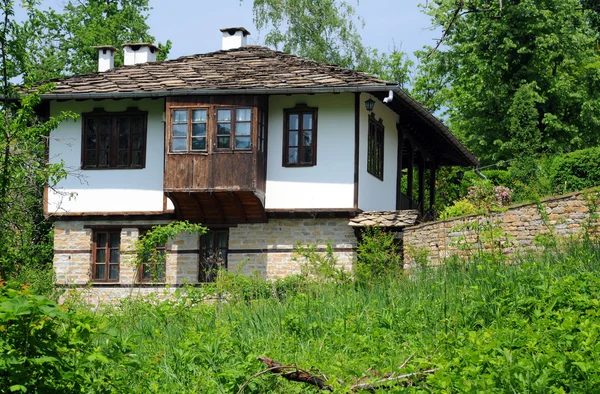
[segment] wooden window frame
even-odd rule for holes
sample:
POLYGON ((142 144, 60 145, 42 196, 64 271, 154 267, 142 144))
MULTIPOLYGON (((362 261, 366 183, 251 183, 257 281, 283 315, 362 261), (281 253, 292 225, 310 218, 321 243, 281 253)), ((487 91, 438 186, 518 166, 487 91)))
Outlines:
POLYGON ((284 109, 283 146, 282 165, 285 167, 311 167, 317 165, 317 147, 318 125, 318 108, 313 107, 309 107, 303 104, 299 104, 292 108, 284 109), (303 127, 303 114, 311 114, 313 119, 312 138, 311 147, 313 152, 312 161, 310 162, 301 162, 302 156, 303 158, 305 146, 301 143, 302 131, 306 131, 303 127), (290 149, 289 140, 290 131, 289 126, 289 119, 290 115, 298 115, 298 143, 297 147, 298 151, 298 163, 289 163, 288 158, 289 147, 290 149))
MULTIPOLYGON (((166 243, 162 245, 156 245, 155 249, 154 254, 159 253, 163 253, 165 258, 162 264, 162 272, 163 278, 144 278, 145 266, 153 266, 157 264, 157 263, 149 261, 145 261, 141 263, 137 269, 137 283, 166 283, 166 263, 168 248, 168 244, 166 243)), ((151 229, 149 228, 142 228, 138 230, 140 236, 141 236, 151 229)), ((151 270, 151 276, 156 271, 151 270)))
POLYGON ((210 123, 211 110, 210 106, 196 106, 192 107, 185 107, 179 108, 175 107, 170 110, 170 119, 169 132, 170 134, 168 152, 173 154, 188 153, 207 153, 210 142, 209 134, 211 129, 210 123), (173 137, 173 126, 175 123, 174 111, 187 111, 187 118, 186 149, 184 150, 173 150, 173 139, 178 137, 173 137), (203 122, 193 122, 193 111, 204 110, 206 111, 206 136, 204 137, 206 140, 205 149, 192 149, 193 145, 192 142, 193 138, 202 138, 200 137, 193 137, 192 132, 194 123, 199 124, 203 122))
POLYGON ((217 234, 225 234, 226 244, 225 251, 220 254, 223 260, 223 265, 218 268, 222 268, 227 269, 228 265, 229 239, 229 229, 216 228, 214 229, 209 229, 209 231, 201 236, 199 242, 199 259, 198 263, 199 265, 198 282, 205 283, 213 282, 215 279, 213 273, 206 271, 206 267, 203 261, 206 255, 206 236, 212 236, 213 251, 221 248, 215 247, 217 244, 217 234))
POLYGON ((385 129, 382 119, 376 120, 374 115, 370 114, 368 122, 367 157, 367 172, 370 174, 383 181, 384 177, 384 147, 385 129))
POLYGON ((167 150, 168 154, 201 154, 231 152, 252 152, 254 145, 253 136, 256 122, 255 115, 256 107, 249 105, 229 106, 217 105, 188 105, 184 106, 174 106, 170 108, 168 130, 168 146, 167 150), (192 144, 193 110, 207 110, 206 133, 206 148, 202 150, 192 150, 192 144), (187 123, 186 150, 173 150, 173 139, 178 137, 173 137, 174 111, 188 111, 187 123), (217 115, 219 110, 227 110, 231 111, 231 119, 229 123, 231 127, 229 146, 228 148, 218 148, 218 126, 219 124, 217 115), (250 126, 250 134, 243 137, 249 137, 250 143, 248 148, 236 148, 237 126, 238 123, 248 123, 250 126), (250 110, 250 119, 247 121, 236 121, 237 111, 244 109, 250 110))
POLYGON ((108 112, 103 109, 95 108, 92 112, 82 114, 81 168, 84 170, 144 169, 146 162, 148 117, 146 111, 141 111, 136 108, 128 108, 124 111, 120 112, 108 112), (99 138, 98 136, 95 149, 96 153, 96 164, 88 164, 88 151, 93 151, 87 147, 87 139, 88 131, 87 127, 88 121, 93 118, 106 118, 110 119, 109 149, 108 165, 100 165, 99 154, 101 150, 99 138), (119 147, 119 128, 121 119, 129 118, 130 125, 133 117, 142 117, 141 132, 141 148, 137 149, 133 149, 132 145, 132 131, 130 127, 128 138, 128 165, 118 165, 118 159, 119 151, 123 151, 119 147), (133 160, 133 151, 140 150, 141 156, 139 165, 132 164, 133 160))
POLYGON ((120 280, 120 267, 121 253, 120 249, 121 245, 121 229, 111 229, 107 228, 103 229, 100 228, 92 230, 92 267, 91 278, 94 283, 118 283, 120 280), (118 248, 119 254, 119 261, 116 263, 111 262, 110 250, 116 248, 110 248, 110 238, 111 234, 118 234, 119 238, 119 244, 118 248), (103 248, 105 252, 105 270, 104 278, 96 278, 96 272, 97 258, 98 250, 102 250, 103 248), (116 279, 110 279, 110 265, 118 265, 118 274, 116 279), (106 243, 104 247, 100 248, 98 246, 98 234, 106 234, 106 243))

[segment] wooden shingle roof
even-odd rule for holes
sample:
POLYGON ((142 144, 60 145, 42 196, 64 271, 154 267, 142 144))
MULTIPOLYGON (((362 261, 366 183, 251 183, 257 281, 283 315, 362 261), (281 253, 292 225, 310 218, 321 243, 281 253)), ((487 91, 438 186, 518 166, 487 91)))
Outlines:
POLYGON ((328 88, 356 86, 395 86, 394 84, 381 80, 365 73, 307 59, 259 46, 247 46, 236 49, 182 57, 174 60, 146 63, 115 68, 108 71, 68 77, 53 81, 56 87, 51 96, 82 94, 113 94, 137 92, 141 93, 164 92, 187 90, 231 90, 260 89, 328 88))

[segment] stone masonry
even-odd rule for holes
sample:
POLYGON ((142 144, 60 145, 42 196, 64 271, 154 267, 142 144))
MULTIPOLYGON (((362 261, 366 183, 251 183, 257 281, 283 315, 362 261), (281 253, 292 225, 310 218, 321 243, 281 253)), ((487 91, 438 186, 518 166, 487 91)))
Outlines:
POLYGON ((352 229, 348 224, 348 219, 340 218, 336 219, 271 219, 268 223, 252 224, 244 224, 230 229, 229 242, 230 253, 228 257, 229 270, 238 271, 249 274, 255 272, 268 278, 280 278, 301 272, 302 260, 292 251, 298 244, 305 246, 310 244, 323 251, 330 243, 338 260, 338 265, 347 269, 351 269, 356 256, 356 238, 352 229))
MULTIPOLYGON (((197 284, 199 271, 199 240, 197 236, 188 234, 181 235, 168 245, 165 284, 140 284, 136 282, 136 270, 133 262, 135 241, 139 235, 139 229, 169 222, 131 221, 120 222, 106 221, 55 221, 54 244, 55 252, 54 261, 55 283, 79 294, 87 302, 93 305, 114 301, 129 296, 147 296, 153 293, 159 300, 170 297, 175 287, 185 284, 197 284), (120 259, 120 270, 119 281, 115 283, 93 283, 91 275, 92 259, 92 229, 115 225, 121 228, 120 259)), ((296 245, 313 245, 323 251, 330 243, 340 266, 350 270, 356 255, 356 240, 353 230, 348 224, 348 219, 272 219, 268 223, 244 224, 229 229, 229 243, 228 266, 229 271, 251 274, 255 273, 268 278, 278 278, 301 272, 302 260, 292 251, 296 245)))
MULTIPOLYGON (((503 234, 503 242, 508 241, 502 251, 509 256, 518 251, 535 248, 534 239, 538 234, 548 233, 552 230, 557 236, 562 237, 579 234, 586 229, 586 224, 589 220, 590 203, 588 198, 594 198, 597 202, 600 197, 597 191, 583 191, 546 199, 540 203, 547 216, 544 220, 536 203, 511 206, 507 211, 495 214, 492 218, 503 234)), ((430 264, 440 264, 447 258, 454 255, 465 255, 468 253, 456 247, 458 240, 463 237, 477 247, 478 240, 475 231, 466 229, 469 224, 482 223, 487 219, 476 215, 469 216, 427 223, 404 229, 405 266, 411 268, 415 263, 412 251, 425 251, 430 264)), ((489 245, 479 245, 484 248, 489 248, 489 245)))

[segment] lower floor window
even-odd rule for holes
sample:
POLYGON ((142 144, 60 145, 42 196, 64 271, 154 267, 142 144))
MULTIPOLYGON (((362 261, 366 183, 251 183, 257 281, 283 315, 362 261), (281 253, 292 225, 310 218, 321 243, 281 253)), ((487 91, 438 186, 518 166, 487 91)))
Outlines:
POLYGON ((141 282, 165 282, 166 270, 167 247, 166 243, 161 245, 157 245, 151 256, 147 256, 141 264, 139 268, 139 272, 138 274, 141 282))
POLYGON ((98 281, 119 281, 120 247, 120 230, 114 231, 94 231, 93 236, 93 263, 92 272, 93 280, 98 281))
POLYGON ((199 282, 211 282, 215 280, 217 271, 222 268, 227 269, 228 239, 228 230, 224 230, 210 230, 200 237, 200 259, 199 282))

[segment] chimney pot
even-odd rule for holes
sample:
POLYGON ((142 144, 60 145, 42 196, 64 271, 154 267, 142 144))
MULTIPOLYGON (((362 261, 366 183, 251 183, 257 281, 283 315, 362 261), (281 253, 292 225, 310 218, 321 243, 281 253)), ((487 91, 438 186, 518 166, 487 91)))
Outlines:
POLYGON ((157 47, 150 43, 123 43, 124 55, 124 66, 139 64, 148 62, 152 62, 156 61, 156 56, 158 51, 161 49, 157 47))
POLYGON ((93 48, 98 50, 99 55, 98 60, 98 72, 104 72, 114 68, 114 54, 117 50, 117 48, 110 46, 94 46, 93 48))
POLYGON ((243 27, 231 27, 229 28, 223 28, 219 30, 222 32, 222 50, 228 50, 243 47, 247 45, 247 36, 251 34, 243 27))

